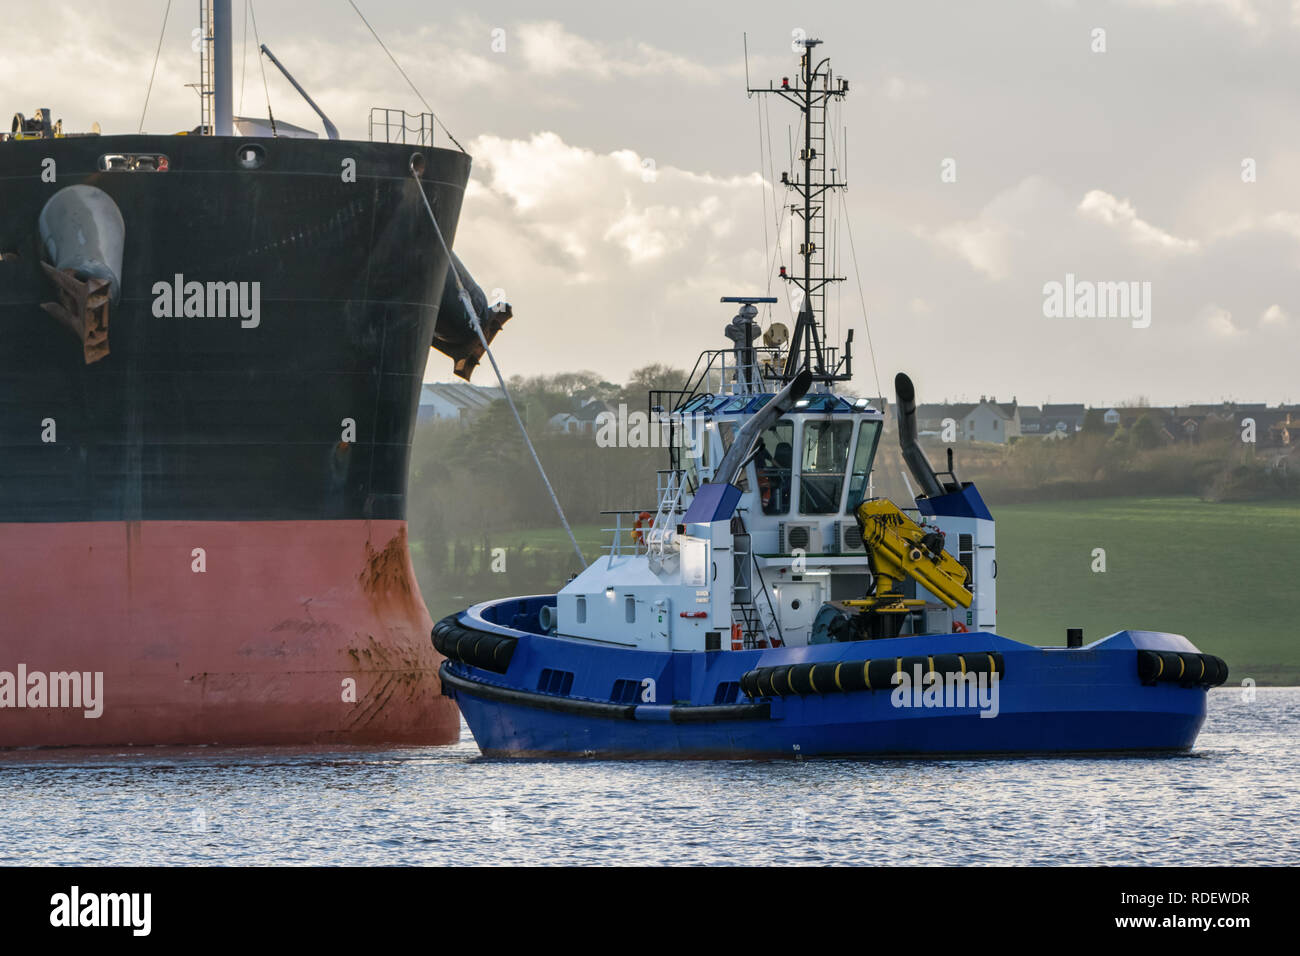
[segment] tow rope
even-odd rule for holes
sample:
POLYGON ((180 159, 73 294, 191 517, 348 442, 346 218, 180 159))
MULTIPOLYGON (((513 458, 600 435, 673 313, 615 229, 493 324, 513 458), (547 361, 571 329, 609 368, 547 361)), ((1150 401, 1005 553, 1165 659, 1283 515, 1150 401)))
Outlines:
POLYGON ((448 265, 448 271, 456 283, 459 298, 490 362, 502 392, 516 421, 523 439, 550 496, 552 502, 582 567, 586 568, 586 562, 544 468, 529 436, 482 328, 471 300, 459 275, 452 262, 450 250, 446 243, 424 190, 413 160, 410 165, 410 171, 416 183, 438 239, 445 253, 448 265))

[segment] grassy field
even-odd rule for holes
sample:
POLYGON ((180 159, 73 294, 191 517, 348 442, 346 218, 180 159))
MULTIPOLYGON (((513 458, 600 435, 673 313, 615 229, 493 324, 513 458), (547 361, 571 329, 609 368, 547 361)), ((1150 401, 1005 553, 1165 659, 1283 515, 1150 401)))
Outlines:
MULTIPOLYGON (((1291 605, 1300 575, 1300 507, 1293 503, 1208 503, 1192 498, 1109 498, 993 507, 997 521, 999 633, 1030 643, 1064 645, 1067 626, 1084 627, 1086 642, 1126 628, 1160 630, 1184 634, 1202 650, 1223 657, 1230 665, 1233 683, 1250 676, 1260 684, 1300 684, 1300 610, 1291 605), (1106 572, 1091 571, 1096 548, 1105 549, 1106 572)), ((424 586, 434 617, 458 609, 471 600, 541 589, 536 582, 513 581, 510 573, 453 594, 424 586)), ((559 568, 567 565, 571 548, 562 528, 522 531, 510 543, 533 552, 550 552, 559 568)), ((595 524, 573 529, 588 560, 597 555, 606 538, 595 524)))
POLYGON ((1183 633, 1202 650, 1222 656, 1230 665, 1233 683, 1250 676, 1261 684, 1300 684, 1300 627, 1292 601, 1300 568, 1300 507, 1293 503, 1208 503, 1189 498, 1165 499, 1125 498, 1013 505, 993 509, 997 520, 999 633, 1027 642, 1063 644, 1066 626, 1082 626, 1086 641, 1129 627, 1183 633), (1105 548, 1106 572, 1094 574, 1092 551, 1105 548))

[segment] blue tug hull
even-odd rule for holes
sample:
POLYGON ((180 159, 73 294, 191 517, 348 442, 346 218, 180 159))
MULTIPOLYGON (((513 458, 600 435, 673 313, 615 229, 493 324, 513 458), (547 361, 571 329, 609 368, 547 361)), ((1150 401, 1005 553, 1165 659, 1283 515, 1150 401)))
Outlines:
POLYGON ((549 597, 511 598, 478 606, 438 625, 452 635, 439 646, 449 658, 442 666, 444 692, 455 698, 483 754, 494 757, 642 759, 1038 754, 1190 750, 1205 719, 1207 685, 1221 680, 1142 679, 1138 656, 1177 662, 1209 661, 1182 635, 1125 630, 1081 648, 1032 647, 986 631, 751 650, 653 652, 543 635, 532 622, 549 597), (853 690, 798 687, 807 666, 792 673, 787 665, 831 664, 812 673, 825 684, 825 675, 863 672, 865 661, 900 660, 912 671, 913 660, 951 659, 960 654, 963 668, 998 657, 1001 674, 973 698, 941 700, 934 688, 887 686, 853 690), (780 689, 765 695, 754 690, 753 673, 766 674, 780 689), (490 660, 491 648, 510 649, 490 660))

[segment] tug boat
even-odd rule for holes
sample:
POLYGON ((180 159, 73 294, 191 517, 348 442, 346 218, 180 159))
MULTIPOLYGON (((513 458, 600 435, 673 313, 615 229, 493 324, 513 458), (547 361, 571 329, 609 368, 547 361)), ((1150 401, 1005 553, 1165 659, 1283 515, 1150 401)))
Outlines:
POLYGON ((808 39, 796 79, 750 93, 774 93, 798 104, 803 114, 802 170, 781 179, 803 201, 792 207, 805 229, 800 274, 779 273, 797 291, 798 315, 793 333, 775 321, 764 332, 755 319, 772 297, 726 297, 740 309, 724 330, 733 347, 702 352, 685 389, 650 393, 650 409, 667 433, 669 468, 659 473, 657 506, 616 514, 610 548, 555 594, 514 597, 479 604, 440 620, 433 630, 443 693, 455 699, 481 751, 488 757, 608 758, 774 758, 1184 751, 1192 747, 1205 718, 1208 688, 1227 680, 1228 666, 1178 634, 1125 629, 1085 645, 1078 629, 1069 629, 1065 647, 1027 644, 997 633, 995 520, 973 482, 959 480, 949 447, 946 471, 937 472, 918 441, 915 388, 906 373, 895 377, 897 437, 917 493, 905 507, 872 495, 872 468, 884 424, 884 410, 835 390, 852 375, 852 335, 841 348, 828 346, 820 292, 828 284, 820 249, 824 195, 845 185, 825 168, 825 108, 849 89, 814 52, 820 41, 808 39))

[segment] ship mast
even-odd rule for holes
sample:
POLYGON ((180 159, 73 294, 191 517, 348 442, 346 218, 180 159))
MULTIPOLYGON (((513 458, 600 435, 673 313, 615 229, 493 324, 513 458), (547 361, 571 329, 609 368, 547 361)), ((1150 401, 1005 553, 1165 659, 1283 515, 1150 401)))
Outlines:
POLYGON ((233 136, 233 79, 232 56, 232 21, 231 0, 213 0, 213 30, 214 134, 218 136, 233 136))
POLYGON ((200 0, 200 81, 198 85, 201 105, 200 133, 204 135, 233 136, 233 104, 232 21, 231 0, 200 0))
POLYGON ((801 173, 783 172, 781 182, 798 197, 789 210, 802 221, 803 240, 798 251, 802 260, 802 275, 790 275, 782 265, 779 276, 796 287, 799 311, 780 379, 790 382, 804 366, 811 370, 814 380, 827 383, 851 379, 851 329, 848 334, 843 351, 826 345, 825 288, 831 283, 844 281, 844 276, 826 275, 825 248, 825 199, 830 192, 847 187, 832 168, 828 179, 826 167, 826 112, 829 103, 848 94, 848 81, 834 78, 827 57, 813 65, 814 50, 822 41, 808 37, 796 42, 805 49, 800 61, 800 73, 792 87, 787 76, 779 87, 747 88, 749 94, 777 94, 800 108, 803 120, 803 141, 798 158, 802 166, 801 173))

